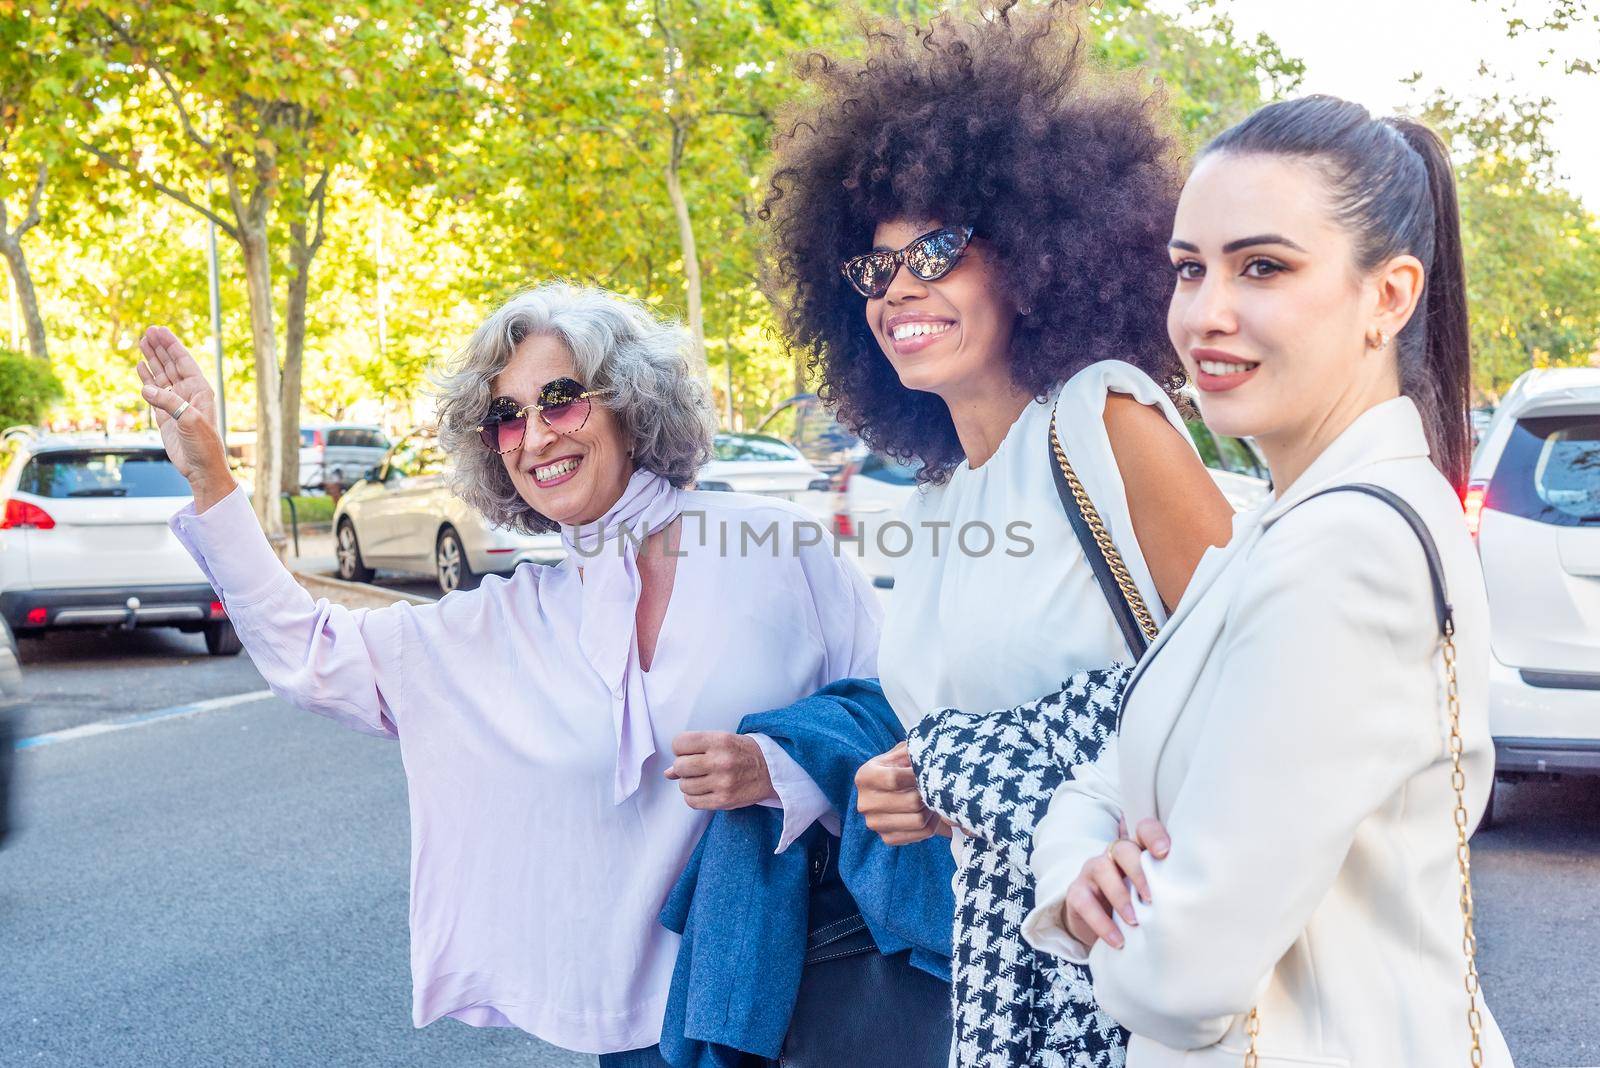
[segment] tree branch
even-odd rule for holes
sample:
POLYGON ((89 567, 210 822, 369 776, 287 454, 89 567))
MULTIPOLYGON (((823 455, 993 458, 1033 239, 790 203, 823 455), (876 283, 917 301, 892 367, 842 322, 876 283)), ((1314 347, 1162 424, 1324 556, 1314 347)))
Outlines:
POLYGON ((148 175, 142 175, 124 162, 79 137, 75 139, 80 147, 89 152, 104 163, 130 176, 142 178, 163 194, 195 211, 213 222, 232 239, 239 240, 239 232, 236 226, 208 208, 201 205, 183 192, 148 175))
POLYGON ((311 194, 311 199, 316 205, 315 236, 309 244, 307 260, 314 256, 321 246, 325 237, 324 226, 327 186, 332 164, 325 164, 311 194))
MULTIPOLYGON (((156 74, 165 88, 177 111, 182 126, 187 136, 198 146, 209 153, 215 150, 213 143, 199 134, 192 121, 177 89, 162 66, 153 60, 147 59, 144 65, 156 74)), ((120 22, 108 15, 102 15, 103 20, 130 48, 138 50, 140 46, 128 29, 120 22)))
POLYGON ((769 124, 773 121, 771 114, 763 110, 750 112, 733 109, 716 108, 707 110, 702 114, 709 115, 716 115, 760 120, 769 124))
POLYGON ((45 188, 48 174, 48 169, 46 163, 40 162, 37 168, 35 183, 28 202, 27 214, 12 236, 19 239, 25 232, 39 224, 41 220, 40 202, 45 188))

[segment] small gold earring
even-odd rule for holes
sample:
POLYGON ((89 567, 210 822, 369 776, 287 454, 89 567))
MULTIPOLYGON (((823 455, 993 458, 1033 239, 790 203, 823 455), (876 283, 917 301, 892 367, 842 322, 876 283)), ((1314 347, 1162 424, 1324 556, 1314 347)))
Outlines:
POLYGON ((1377 340, 1374 342, 1370 335, 1366 340, 1369 348, 1380 350, 1385 347, 1388 341, 1387 333, 1380 329, 1376 331, 1377 340))

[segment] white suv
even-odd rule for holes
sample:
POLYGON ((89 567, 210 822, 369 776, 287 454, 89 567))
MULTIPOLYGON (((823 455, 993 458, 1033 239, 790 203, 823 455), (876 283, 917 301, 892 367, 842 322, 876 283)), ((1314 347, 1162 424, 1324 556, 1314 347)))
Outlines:
POLYGON ((187 482, 172 465, 155 435, 111 437, 96 435, 41 437, 13 431, 6 436, 18 443, 18 452, 0 483, 0 614, 21 638, 55 629, 166 626, 204 634, 207 650, 214 655, 235 655, 242 648, 220 602, 202 572, 168 529, 168 519, 192 498, 187 482))
POLYGON ((1600 775, 1600 369, 1564 368, 1528 372, 1517 380, 1489 424, 1473 461, 1465 514, 1479 546, 1491 607, 1491 720, 1500 778, 1556 773, 1600 775))

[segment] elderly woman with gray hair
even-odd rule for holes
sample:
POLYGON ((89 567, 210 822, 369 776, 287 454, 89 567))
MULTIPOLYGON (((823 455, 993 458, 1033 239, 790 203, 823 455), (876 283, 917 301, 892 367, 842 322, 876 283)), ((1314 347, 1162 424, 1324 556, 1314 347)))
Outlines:
POLYGON ((597 290, 549 283, 512 298, 478 329, 442 383, 441 434, 461 494, 494 522, 532 531, 559 528, 569 556, 559 567, 528 566, 432 604, 354 611, 311 597, 277 561, 233 479, 215 429, 212 391, 194 360, 164 327, 145 333, 139 373, 170 457, 191 484, 195 501, 172 520, 174 531, 209 575, 255 664, 279 697, 357 730, 398 739, 408 782, 411 829, 413 1017, 419 1027, 445 1015, 477 1026, 515 1026, 568 1049, 601 1054, 603 1064, 659 1064, 658 1041, 679 939, 656 919, 713 810, 760 804, 783 808, 780 850, 814 822, 837 819, 815 783, 769 738, 729 733, 747 713, 788 705, 839 678, 874 675, 880 610, 859 574, 807 531, 808 515, 785 501, 689 488, 709 452, 713 425, 708 392, 685 358, 686 336, 631 301, 597 290), (779 537, 742 552, 746 530, 779 537))

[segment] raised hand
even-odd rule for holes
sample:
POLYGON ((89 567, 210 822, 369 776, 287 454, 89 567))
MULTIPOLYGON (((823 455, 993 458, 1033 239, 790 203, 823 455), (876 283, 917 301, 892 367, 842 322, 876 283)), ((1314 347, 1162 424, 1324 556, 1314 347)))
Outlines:
POLYGON ((226 450, 216 428, 214 392, 194 359, 168 328, 151 326, 138 341, 142 357, 136 369, 142 384, 141 398, 154 409, 156 422, 169 458, 194 489, 197 509, 201 511, 233 490, 234 482, 227 463, 226 450))

